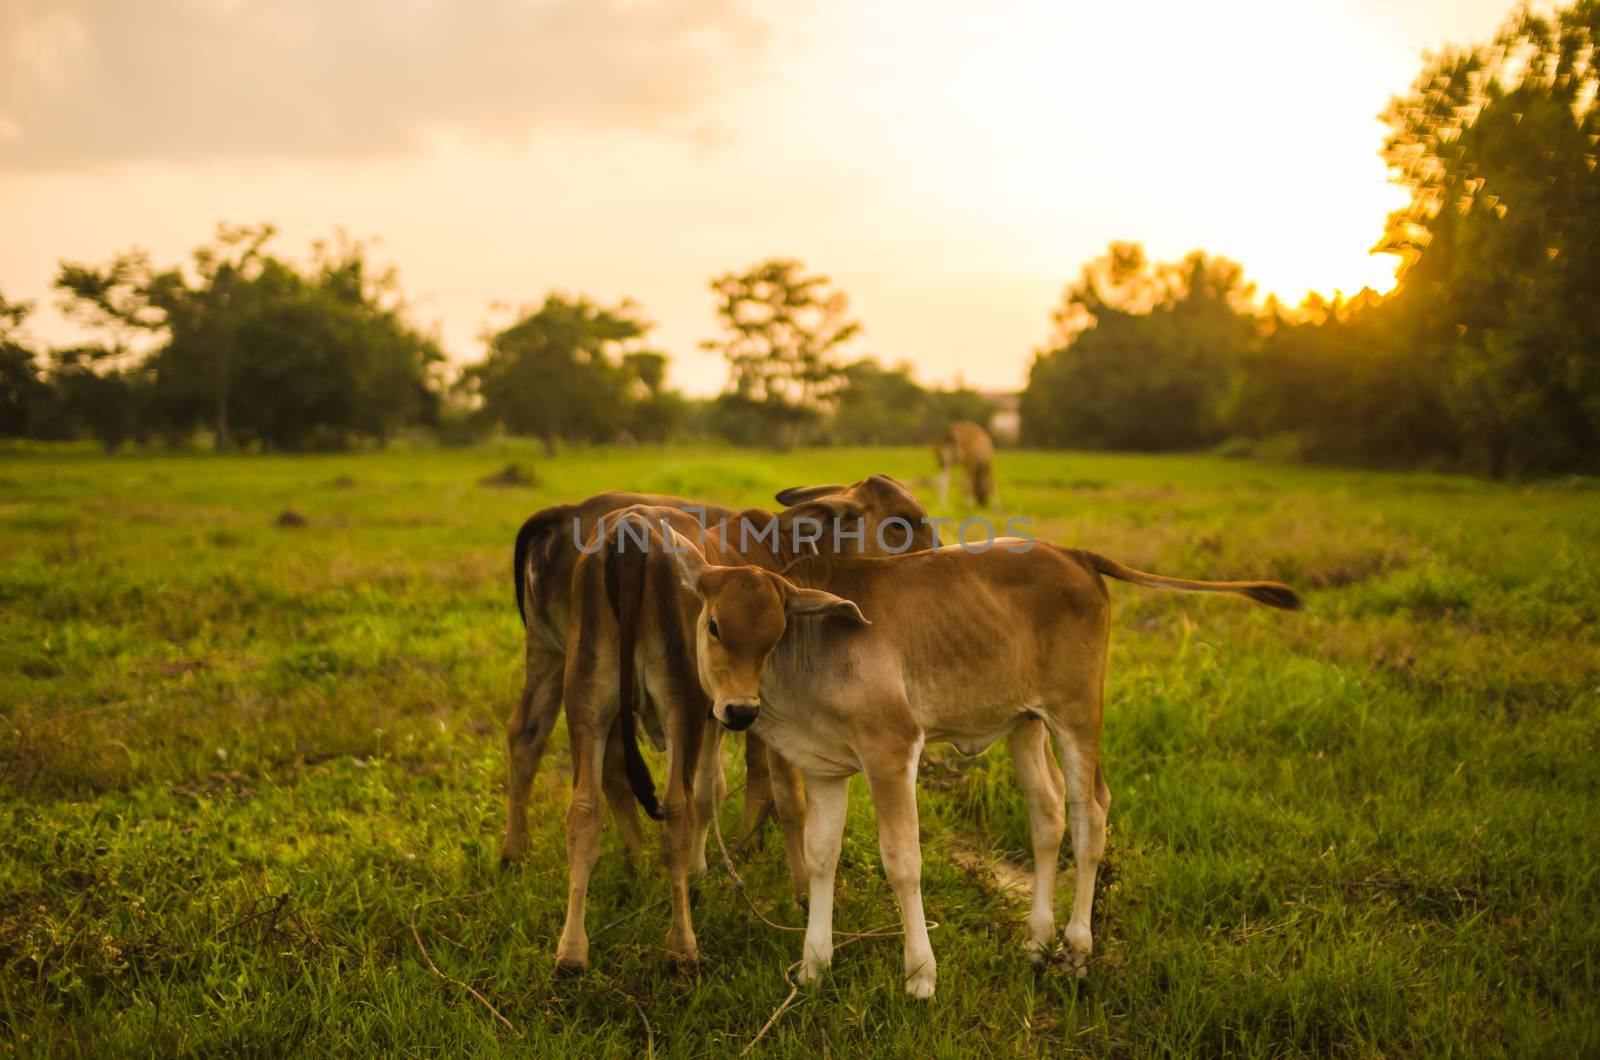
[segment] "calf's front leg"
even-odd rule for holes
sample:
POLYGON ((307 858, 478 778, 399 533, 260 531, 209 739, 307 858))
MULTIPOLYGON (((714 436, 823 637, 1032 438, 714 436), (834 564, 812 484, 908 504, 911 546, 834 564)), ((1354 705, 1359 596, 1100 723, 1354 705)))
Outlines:
POLYGON ((915 784, 919 748, 913 747, 907 755, 886 756, 884 761, 867 763, 867 779, 877 811, 881 855, 887 877, 900 905, 905 943, 905 987, 908 995, 920 999, 932 998, 936 982, 936 965, 924 915, 920 885, 921 855, 915 784))
POLYGON ((746 767, 746 779, 742 815, 738 833, 740 842, 747 843, 754 849, 761 849, 765 837, 758 832, 769 809, 774 809, 775 794, 769 761, 769 747, 758 737, 747 731, 744 740, 744 752, 746 767))
POLYGON ((848 802, 848 776, 806 776, 808 804, 804 827, 805 849, 809 880, 809 915, 799 976, 802 984, 816 983, 831 962, 833 952, 832 929, 833 890, 848 802))
POLYGON ((705 724, 701 739, 693 784, 695 815, 693 838, 689 858, 690 870, 697 875, 703 875, 708 871, 707 852, 709 831, 726 795, 726 784, 721 753, 723 737, 722 725, 713 722, 705 724))
POLYGON ((688 884, 696 832, 696 817, 693 788, 704 727, 704 708, 670 711, 668 723, 668 761, 666 791, 661 805, 664 817, 663 849, 669 884, 671 919, 667 941, 669 959, 684 970, 694 970, 698 961, 698 944, 693 930, 688 884))
POLYGON ((620 714, 613 721, 605 741, 604 766, 602 772, 602 790, 620 834, 629 864, 637 867, 643 841, 643 836, 637 812, 637 801, 627 777, 623 739, 622 719, 620 714))

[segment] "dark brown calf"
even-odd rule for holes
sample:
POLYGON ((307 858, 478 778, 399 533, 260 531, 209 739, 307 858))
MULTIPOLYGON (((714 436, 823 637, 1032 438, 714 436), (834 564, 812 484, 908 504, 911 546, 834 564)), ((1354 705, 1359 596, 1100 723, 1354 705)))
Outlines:
MULTIPOLYGON (((848 539, 877 550, 882 524, 899 517, 906 549, 921 549, 931 543, 931 533, 918 501, 894 481, 877 476, 851 487, 787 492, 779 497, 800 502, 778 517, 754 510, 700 537, 700 525, 677 509, 643 506, 627 509, 596 540, 595 548, 579 559, 573 575, 574 631, 568 651, 564 693, 574 766, 574 794, 568 817, 569 896, 567 917, 558 951, 558 964, 569 971, 587 966, 588 946, 584 917, 588 880, 598 852, 599 798, 612 768, 600 734, 619 731, 628 775, 645 807, 664 819, 664 849, 673 913, 667 948, 677 962, 694 962, 698 953, 686 900, 689 872, 704 869, 704 836, 721 794, 721 773, 716 741, 703 740, 708 707, 696 670, 692 610, 679 589, 675 564, 661 543, 674 539, 697 553, 774 570, 792 560, 803 539, 831 549, 848 539), (635 703, 655 712, 668 751, 664 795, 659 812, 632 734, 635 703)), ((797 773, 779 757, 769 756, 775 801, 797 887, 806 879, 801 829, 805 805, 797 773)))

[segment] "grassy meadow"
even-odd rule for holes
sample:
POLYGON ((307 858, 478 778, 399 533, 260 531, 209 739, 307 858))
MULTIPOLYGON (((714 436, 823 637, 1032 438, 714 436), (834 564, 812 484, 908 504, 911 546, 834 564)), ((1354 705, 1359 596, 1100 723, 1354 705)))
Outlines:
MULTIPOLYGON (((501 870, 503 724, 519 691, 521 631, 509 584, 511 540, 523 516, 544 505, 618 487, 764 505, 784 486, 890 472, 933 496, 931 455, 920 449, 764 453, 692 448, 577 451, 549 461, 532 447, 296 457, 116 456, 52 449, 0 451, 0 1047, 8 1055, 733 1055, 751 1041, 788 991, 783 975, 800 943, 755 921, 721 873, 701 881, 695 910, 704 963, 693 979, 668 970, 663 874, 630 872, 610 825, 591 893, 592 972, 578 980, 552 977, 564 900, 567 754, 560 734, 535 785, 531 859, 501 870), (532 487, 480 484, 510 460, 534 473, 532 487), (444 975, 473 986, 513 1027, 429 968, 422 949, 444 975)), ((1103 749, 1114 802, 1089 978, 1031 969, 1022 953, 1029 843, 1023 802, 1002 744, 976 760, 932 749, 921 782, 926 904, 940 963, 938 996, 925 1005, 902 996, 899 940, 845 946, 827 980, 780 1018, 755 1055, 1269 1054, 1562 1056, 1600 1053, 1600 572, 1600 488, 1584 480, 1510 486, 1450 477, 1319 470, 1224 459, 1003 452, 998 468, 1004 513, 1033 518, 1033 532, 1173 576, 1285 579, 1306 592, 1310 611, 1285 615, 1230 598, 1177 596, 1112 582, 1115 618, 1103 749)), ((847 931, 896 921, 864 786, 857 778, 839 878, 835 927, 847 931)), ((775 829, 742 867, 758 902, 795 925, 775 829)), ((1071 871, 1056 896, 1064 927, 1071 871)))

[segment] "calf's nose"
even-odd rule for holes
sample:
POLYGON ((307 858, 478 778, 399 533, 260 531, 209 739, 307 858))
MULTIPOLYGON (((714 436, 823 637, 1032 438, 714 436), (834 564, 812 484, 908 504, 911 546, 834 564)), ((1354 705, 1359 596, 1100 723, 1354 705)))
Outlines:
POLYGON ((740 731, 748 728, 756 719, 759 709, 759 703, 739 702, 727 704, 724 711, 724 723, 729 730, 740 731))

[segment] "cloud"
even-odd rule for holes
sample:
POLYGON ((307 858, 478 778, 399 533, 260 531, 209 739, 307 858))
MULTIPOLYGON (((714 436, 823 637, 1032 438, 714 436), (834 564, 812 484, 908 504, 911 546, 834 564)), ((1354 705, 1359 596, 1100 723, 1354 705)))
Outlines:
POLYGON ((759 73, 769 36, 766 26, 731 0, 272 0, 4 0, 0 16, 0 165, 75 170, 118 161, 182 161, 246 157, 366 156, 415 150, 436 134, 515 143, 556 128, 652 128, 704 140, 715 135, 715 105, 759 73))

